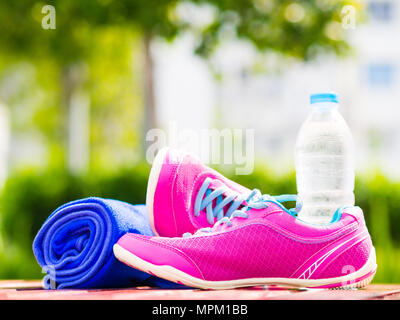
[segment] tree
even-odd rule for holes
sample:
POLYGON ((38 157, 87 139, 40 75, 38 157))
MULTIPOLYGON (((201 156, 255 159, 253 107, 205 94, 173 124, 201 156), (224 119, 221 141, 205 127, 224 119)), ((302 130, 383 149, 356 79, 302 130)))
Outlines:
MULTIPOLYGON (((153 64, 150 46, 152 39, 158 37, 171 40, 180 33, 187 30, 195 33, 199 39, 196 53, 207 58, 223 39, 224 31, 228 29, 238 38, 249 41, 260 51, 274 51, 300 59, 309 60, 314 58, 321 50, 332 51, 337 54, 344 54, 348 48, 347 42, 339 37, 335 38, 329 30, 338 31, 341 7, 352 2, 341 0, 204 0, 82 0, 53 0, 46 4, 55 7, 56 19, 55 28, 43 29, 43 19, 49 19, 43 3, 26 0, 1 0, 0 8, 0 53, 11 56, 14 60, 23 59, 46 61, 50 60, 59 65, 61 72, 60 85, 63 89, 64 103, 67 113, 71 111, 71 105, 85 83, 85 61, 91 49, 91 38, 94 30, 105 26, 120 25, 136 30, 142 34, 144 55, 144 73, 143 80, 145 93, 146 117, 146 129, 156 127, 157 123, 154 96, 153 64), (200 27, 180 14, 178 8, 187 5, 210 8, 213 13, 211 21, 200 27)), ((67 125, 65 136, 69 138, 67 125)))

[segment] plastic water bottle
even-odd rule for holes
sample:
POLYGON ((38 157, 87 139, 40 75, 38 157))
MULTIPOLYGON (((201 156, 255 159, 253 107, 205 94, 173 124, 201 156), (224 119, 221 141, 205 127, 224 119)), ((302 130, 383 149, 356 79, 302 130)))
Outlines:
POLYGON ((303 201, 303 207, 299 214, 299 218, 312 223, 323 224, 330 222, 335 212, 339 207, 347 205, 354 205, 354 168, 353 139, 348 126, 338 110, 339 105, 337 94, 333 93, 318 93, 311 95, 310 100, 312 110, 299 132, 296 144, 295 157, 295 163, 297 186, 298 192, 303 201))

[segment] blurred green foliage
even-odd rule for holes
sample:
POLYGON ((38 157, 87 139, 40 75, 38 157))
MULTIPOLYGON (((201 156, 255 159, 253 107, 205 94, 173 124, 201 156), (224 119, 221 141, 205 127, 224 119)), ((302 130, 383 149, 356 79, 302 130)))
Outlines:
MULTIPOLYGON (((108 173, 93 172, 78 176, 71 175, 63 169, 55 169, 39 171, 25 169, 12 174, 5 185, 0 201, 1 220, 0 225, 0 278, 41 278, 40 269, 35 260, 31 248, 33 239, 42 224, 52 211, 64 203, 80 198, 94 196, 117 199, 135 204, 144 203, 148 176, 150 168, 145 162, 135 166, 108 173)), ((395 227, 400 225, 400 204, 398 200, 400 195, 400 183, 393 182, 377 172, 371 175, 360 175, 356 181, 356 202, 363 210, 377 251, 378 271, 374 281, 393 283, 400 281, 400 270, 398 263, 400 256, 400 230, 395 227)), ((277 175, 268 168, 262 165, 257 165, 253 173, 246 176, 235 176, 228 172, 222 172, 232 179, 250 188, 258 188, 264 193, 275 194, 296 193, 295 173, 291 172, 284 175, 277 175)))
POLYGON ((35 59, 55 59, 61 65, 67 65, 80 60, 85 60, 91 52, 96 30, 108 26, 118 26, 137 31, 145 31, 168 38, 174 36, 177 32, 177 26, 171 23, 168 17, 168 13, 178 0, 84 0, 80 1, 70 0, 59 0, 41 1, 21 0, 17 1, 6 0, 0 2, 0 30, 4 30, 0 35, 0 52, 16 55, 16 59, 24 58, 35 59), (56 29, 42 29, 42 20, 47 12, 42 12, 44 5, 53 5, 56 11, 56 29))
POLYGON ((191 31, 197 43, 196 53, 208 58, 220 42, 238 39, 249 42, 262 52, 271 51, 299 59, 310 60, 323 52, 332 52, 338 55, 345 55, 349 50, 345 32, 341 25, 343 6, 350 4, 362 12, 359 0, 223 0, 81 0, 56 0, 42 1, 20 0, 2 0, 0 4, 0 87, 0 102, 8 106, 12 111, 13 130, 36 136, 40 135, 48 152, 48 162, 65 161, 69 136, 69 112, 71 96, 78 88, 90 93, 91 130, 90 135, 90 156, 99 160, 89 165, 108 165, 121 159, 125 162, 138 160, 133 151, 140 150, 145 119, 143 90, 146 71, 140 70, 146 63, 143 41, 159 38, 171 40, 181 33, 191 31), (48 13, 42 9, 47 5, 54 6, 56 14, 56 29, 46 29, 42 28, 42 20, 48 13), (19 84, 8 81, 16 74, 23 77, 19 84), (16 89, 2 89, 2 79, 16 89), (201 11, 203 16, 193 15, 193 11, 201 11), (79 76, 71 76, 75 71, 79 76))
MULTIPOLYGON (((143 126, 143 95, 141 83, 141 55, 138 34, 117 26, 99 28, 92 32, 91 49, 86 58, 84 66, 87 76, 83 87, 90 101, 89 145, 90 161, 89 166, 107 168, 139 161, 143 126)), ((28 58, 17 62, 12 59, 3 59, 0 51, 0 102, 8 107, 10 116, 12 135, 20 141, 29 140, 40 144, 38 155, 41 161, 10 156, 11 169, 22 167, 28 163, 43 167, 64 165, 68 150, 65 138, 69 130, 67 106, 62 103, 64 92, 61 79, 65 71, 59 63, 51 59, 35 61, 28 58)))
POLYGON ((45 2, 26 0, 2 0, 0 4, 0 29, 8 31, 0 33, 0 52, 8 52, 32 58, 54 57, 62 66, 84 58, 90 53, 94 30, 98 27, 111 26, 124 26, 152 37, 156 36, 171 39, 183 31, 190 30, 197 34, 198 42, 197 52, 205 56, 209 55, 220 41, 230 34, 234 37, 250 41, 260 50, 272 50, 301 59, 312 59, 317 53, 317 48, 342 54, 349 48, 340 29, 341 10, 345 5, 350 4, 360 7, 360 2, 355 0, 223 0, 87 0, 53 0, 45 2), (52 5, 56 8, 57 28, 52 30, 42 30, 41 20, 45 16, 41 9, 46 5, 52 5), (203 24, 191 16, 181 15, 183 5, 193 5, 199 8, 209 8, 207 18, 203 24))

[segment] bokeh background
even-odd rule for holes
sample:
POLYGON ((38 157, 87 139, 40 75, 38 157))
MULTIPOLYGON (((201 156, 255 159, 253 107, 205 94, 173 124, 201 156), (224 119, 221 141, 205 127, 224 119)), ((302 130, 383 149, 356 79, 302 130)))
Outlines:
POLYGON ((43 275, 32 254, 32 240, 43 222, 53 210, 65 202, 88 196, 110 197, 134 203, 144 203, 150 165, 146 159, 146 133, 153 128, 168 130, 171 123, 180 130, 193 130, 234 128, 255 130, 256 168, 250 175, 238 175, 224 165, 216 166, 227 176, 251 188, 259 188, 264 194, 296 193, 293 153, 297 133, 308 112, 308 97, 311 92, 326 90, 339 92, 342 113, 354 134, 357 171, 355 192, 357 204, 363 208, 377 250, 378 270, 374 282, 400 282, 400 125, 399 94, 400 43, 396 40, 400 31, 400 6, 396 0, 341 1, 336 0, 81 0, 36 1, 32 0, 1 0, 0 8, 0 278, 39 278, 43 275), (48 18, 47 4, 55 7, 55 30, 48 18))

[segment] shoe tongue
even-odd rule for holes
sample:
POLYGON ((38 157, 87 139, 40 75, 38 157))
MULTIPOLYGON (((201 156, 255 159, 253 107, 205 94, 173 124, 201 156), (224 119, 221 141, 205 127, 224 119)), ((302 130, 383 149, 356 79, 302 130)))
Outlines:
POLYGON ((224 186, 225 188, 226 186, 223 182, 219 181, 221 180, 213 179, 210 184, 209 187, 209 188, 216 189, 224 186))

